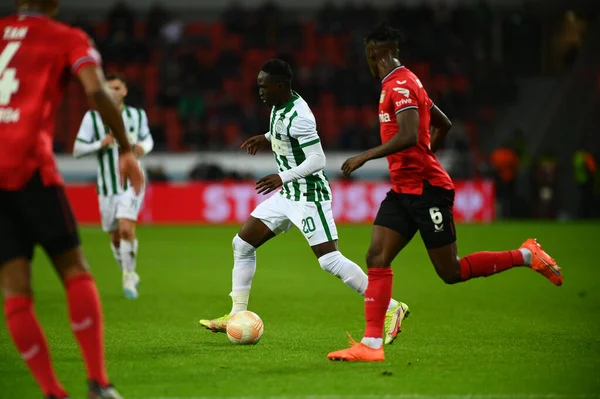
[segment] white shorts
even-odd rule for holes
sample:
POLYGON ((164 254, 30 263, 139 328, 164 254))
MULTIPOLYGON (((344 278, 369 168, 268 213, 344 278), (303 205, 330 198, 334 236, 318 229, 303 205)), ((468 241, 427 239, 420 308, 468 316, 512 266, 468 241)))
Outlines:
POLYGON ((307 202, 293 201, 286 198, 280 194, 276 193, 256 207, 251 216, 260 220, 275 234, 285 233, 294 225, 299 228, 307 240, 310 246, 314 246, 326 242, 337 240, 338 236, 331 205, 331 201, 313 202, 307 202))
POLYGON ((127 219, 137 221, 138 215, 140 211, 144 196, 144 188, 139 195, 136 195, 132 187, 129 187, 126 191, 119 195, 107 196, 99 196, 99 203, 102 227, 103 231, 108 232, 118 231, 119 219, 127 219))

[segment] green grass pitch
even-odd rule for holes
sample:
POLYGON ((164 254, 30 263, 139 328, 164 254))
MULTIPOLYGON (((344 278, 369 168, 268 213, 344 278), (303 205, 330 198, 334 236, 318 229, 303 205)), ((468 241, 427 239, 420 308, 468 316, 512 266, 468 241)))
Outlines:
MULTIPOLYGON (((141 276, 140 299, 129 302, 122 297, 119 273, 108 244, 108 238, 96 226, 81 229, 86 253, 102 295, 106 324, 106 343, 110 377, 127 399, 256 398, 288 398, 507 399, 600 398, 600 265, 598 261, 600 223, 541 223, 527 222, 458 226, 460 255, 480 250, 514 249, 527 237, 536 236, 563 268, 565 283, 559 289, 530 269, 513 269, 499 275, 452 286, 445 285, 435 274, 418 236, 394 262, 394 298, 407 302, 413 311, 396 343, 386 349, 386 361, 379 364, 352 364, 326 361, 327 352, 346 347, 346 330, 359 339, 364 328, 363 299, 321 269, 302 236, 296 230, 273 240, 258 251, 258 265, 249 308, 259 314, 265 323, 265 332, 258 346, 232 346, 225 335, 202 330, 198 324, 200 318, 221 316, 230 309, 231 241, 237 227, 140 227, 138 269, 141 276)), ((64 293, 45 257, 39 253, 34 263, 35 308, 48 337, 58 375, 74 398, 85 398, 85 378, 81 359, 67 322, 64 293)), ((28 399, 42 397, 9 339, 3 320, 0 330, 0 398, 28 399)), ((370 226, 340 226, 340 250, 361 265, 370 239, 370 226)))

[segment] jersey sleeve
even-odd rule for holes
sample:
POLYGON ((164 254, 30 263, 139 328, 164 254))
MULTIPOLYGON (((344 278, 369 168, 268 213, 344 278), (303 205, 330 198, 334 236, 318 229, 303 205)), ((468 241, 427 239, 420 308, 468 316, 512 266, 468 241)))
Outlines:
POLYGON ((391 84, 390 97, 394 109, 394 113, 396 114, 409 109, 418 109, 418 99, 416 91, 416 85, 413 81, 406 80, 395 81, 391 84))
POLYGON ((145 140, 149 135, 150 137, 150 132, 147 114, 146 113, 143 109, 138 109, 139 117, 139 127, 138 140, 145 140))
POLYGON ((101 66, 101 57, 99 53, 96 49, 92 41, 86 33, 78 29, 72 29, 67 43, 67 61, 73 74, 76 76, 81 68, 87 65, 94 65, 101 66))
POLYGON ((92 111, 88 111, 84 116, 81 123, 79 130, 76 137, 76 140, 86 143, 93 143, 94 139, 95 130, 94 129, 93 122, 91 114, 92 111))
POLYGON ((316 126, 316 122, 314 118, 303 116, 298 116, 292 120, 290 131, 291 137, 295 139, 299 142, 301 149, 321 142, 317 132, 316 126))

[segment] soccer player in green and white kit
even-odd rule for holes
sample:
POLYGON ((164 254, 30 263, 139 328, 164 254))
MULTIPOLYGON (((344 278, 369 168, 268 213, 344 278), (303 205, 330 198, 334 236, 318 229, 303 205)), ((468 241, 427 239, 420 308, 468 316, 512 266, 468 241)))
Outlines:
MULTIPOLYGON (((251 285, 256 269, 256 249, 279 233, 288 231, 294 224, 302 231, 323 269, 341 279, 346 285, 363 295, 369 279, 362 269, 339 252, 337 242, 338 237, 331 206, 332 196, 329 183, 323 171, 326 159, 317 132, 315 119, 308 105, 298 94, 291 90, 292 70, 287 62, 275 58, 264 64, 258 76, 259 97, 271 108, 270 127, 268 134, 251 137, 241 145, 253 156, 260 149, 271 146, 280 173, 266 176, 257 182, 256 189, 258 193, 268 194, 279 188, 279 192, 257 206, 233 240, 234 263, 231 294, 233 305, 230 313, 214 320, 199 320, 202 326, 214 332, 225 332, 229 317, 239 311, 247 310, 251 285)), ((387 310, 384 337, 385 344, 392 343, 400 331, 401 321, 410 313, 407 305, 392 299, 387 310)))
MULTIPOLYGON (((78 158, 90 154, 96 154, 98 161, 98 189, 99 203, 103 230, 110 234, 110 243, 113 254, 123 273, 123 287, 125 298, 134 299, 138 297, 137 286, 140 278, 136 272, 136 259, 138 247, 138 241, 135 234, 136 223, 144 196, 144 187, 138 196, 127 181, 122 184, 118 171, 118 148, 115 140, 109 129, 103 122, 97 111, 91 110, 84 115, 74 146, 74 156, 78 158)), ((114 93, 120 107, 127 135, 132 146, 134 154, 139 158, 150 152, 153 147, 153 139, 149 130, 147 116, 143 109, 130 107, 125 104, 124 100, 127 95, 127 87, 124 77, 115 74, 107 76, 107 81, 114 93)))

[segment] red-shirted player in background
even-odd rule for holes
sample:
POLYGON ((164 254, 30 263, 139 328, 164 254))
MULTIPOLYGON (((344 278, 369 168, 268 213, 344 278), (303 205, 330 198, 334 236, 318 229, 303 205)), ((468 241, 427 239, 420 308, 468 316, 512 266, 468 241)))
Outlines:
POLYGON ((120 144, 120 166, 123 177, 128 177, 137 191, 141 189, 144 178, 127 140, 121 115, 106 84, 100 65, 100 57, 86 34, 79 30, 51 20, 57 8, 57 0, 17 0, 17 14, 0 20, 0 141, 0 275, 7 326, 20 353, 47 398, 62 399, 68 394, 58 381, 52 366, 47 343, 33 310, 31 279, 31 262, 34 246, 39 243, 48 255, 65 287, 71 326, 82 353, 89 380, 89 398, 117 399, 122 397, 111 385, 106 372, 103 336, 103 320, 98 292, 83 255, 76 226, 54 158, 52 147, 55 111, 60 104, 62 93, 72 73, 78 77, 88 95, 120 144))
POLYGON ((432 103, 418 78, 398 61, 400 33, 386 24, 382 24, 365 38, 366 55, 372 74, 383 81, 379 107, 380 131, 382 144, 346 161, 342 167, 345 177, 371 159, 387 157, 393 187, 381 205, 374 223, 370 247, 366 256, 369 282, 365 295, 366 331, 360 344, 350 339, 351 348, 328 354, 329 360, 362 361, 384 361, 384 353, 381 341, 385 312, 392 293, 392 273, 391 264, 395 257, 419 230, 437 274, 449 285, 478 277, 486 277, 517 266, 527 266, 540 273, 557 286, 562 284, 563 278, 559 267, 534 239, 529 239, 517 250, 501 252, 478 252, 459 259, 453 215, 454 187, 449 176, 433 154, 440 146, 451 127, 451 121, 432 103))

